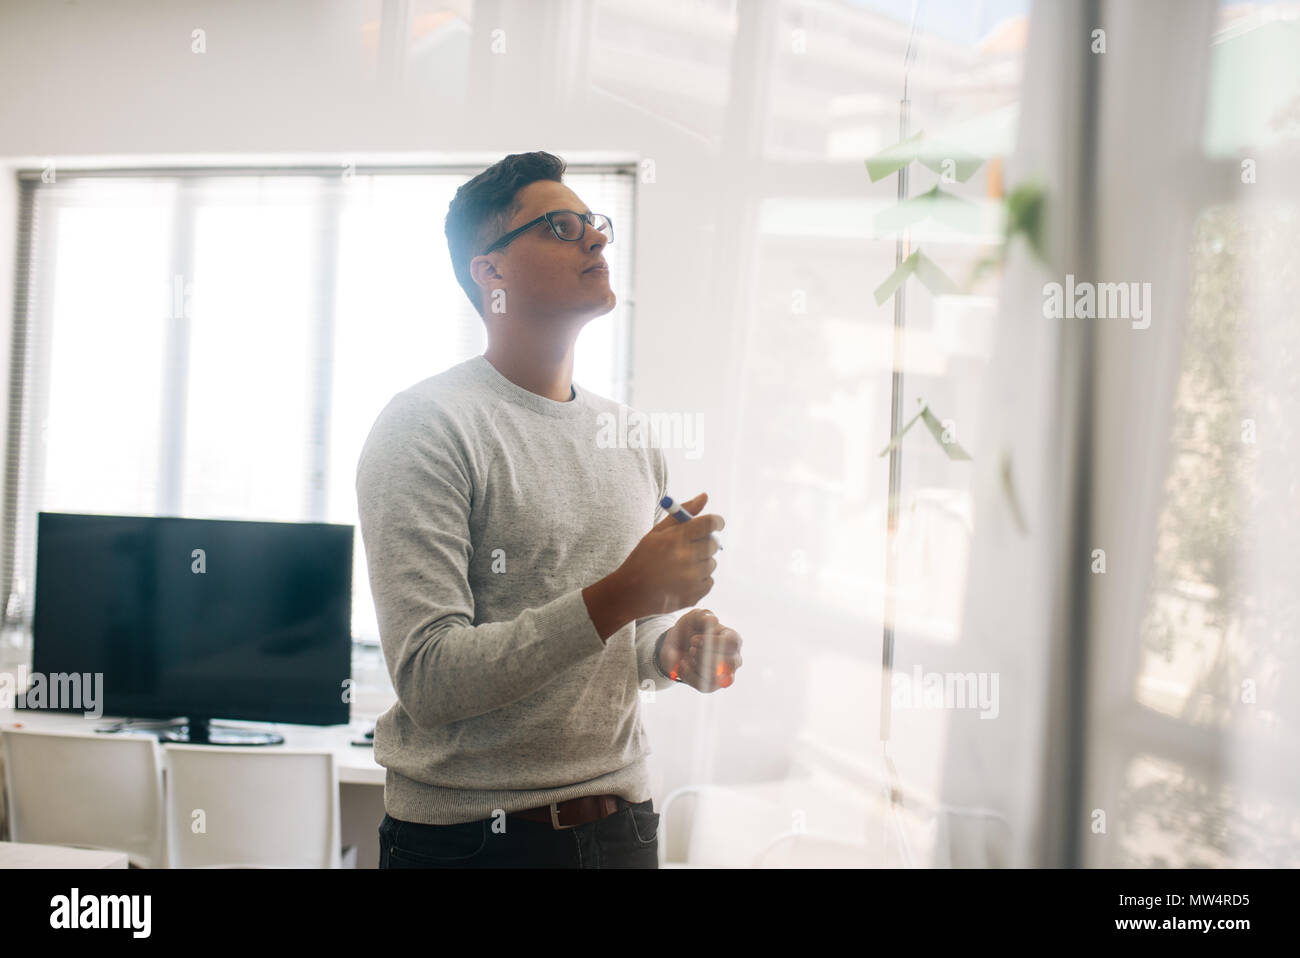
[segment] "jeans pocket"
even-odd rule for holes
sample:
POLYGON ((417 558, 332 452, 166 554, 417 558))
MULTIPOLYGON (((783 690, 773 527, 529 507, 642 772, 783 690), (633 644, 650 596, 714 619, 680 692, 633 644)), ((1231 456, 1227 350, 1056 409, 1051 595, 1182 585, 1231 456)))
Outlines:
POLYGON ((487 840, 487 819, 448 825, 434 825, 397 821, 393 829, 388 859, 398 867, 442 866, 463 864, 482 852, 487 840))
POLYGON ((653 799, 637 804, 633 804, 628 807, 629 816, 634 836, 642 847, 653 845, 657 842, 658 827, 661 815, 653 809, 653 799))

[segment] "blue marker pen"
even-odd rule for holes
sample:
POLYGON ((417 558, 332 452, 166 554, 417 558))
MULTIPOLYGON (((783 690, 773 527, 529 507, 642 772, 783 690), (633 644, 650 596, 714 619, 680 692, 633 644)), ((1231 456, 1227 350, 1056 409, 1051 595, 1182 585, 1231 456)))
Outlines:
MULTIPOLYGON (((690 521, 694 516, 689 512, 679 503, 669 496, 665 496, 660 501, 660 506, 664 509, 678 521, 684 523, 690 521)), ((720 551, 723 549, 715 534, 711 532, 709 537, 717 544, 720 551)))

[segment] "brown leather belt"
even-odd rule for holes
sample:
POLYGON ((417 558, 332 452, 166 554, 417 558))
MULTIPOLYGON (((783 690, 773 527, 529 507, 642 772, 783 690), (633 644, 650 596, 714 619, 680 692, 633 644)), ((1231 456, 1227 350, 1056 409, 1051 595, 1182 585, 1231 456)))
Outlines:
POLYGON ((508 813, 507 818, 512 817, 551 824, 554 829, 566 829, 601 819, 622 810, 632 804, 620 796, 608 794, 593 796, 585 796, 557 803, 508 813))

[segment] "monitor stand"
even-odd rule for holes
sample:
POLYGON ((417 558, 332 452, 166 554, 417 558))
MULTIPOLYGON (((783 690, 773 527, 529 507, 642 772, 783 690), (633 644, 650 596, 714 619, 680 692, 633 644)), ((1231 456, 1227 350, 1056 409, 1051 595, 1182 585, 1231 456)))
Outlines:
POLYGON ((215 725, 207 718, 191 719, 188 724, 184 724, 159 732, 159 740, 177 743, 222 746, 255 746, 284 744, 284 737, 277 733, 246 728, 215 725))

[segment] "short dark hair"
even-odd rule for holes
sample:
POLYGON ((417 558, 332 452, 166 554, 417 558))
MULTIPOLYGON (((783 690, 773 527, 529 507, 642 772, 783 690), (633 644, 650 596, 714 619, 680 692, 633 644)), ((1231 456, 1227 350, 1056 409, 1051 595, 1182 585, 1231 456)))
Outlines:
POLYGON ((518 191, 533 182, 546 179, 560 182, 566 167, 565 161, 549 152, 537 151, 509 155, 483 171, 459 188, 449 206, 445 229, 453 269, 458 282, 477 311, 482 316, 482 292, 470 275, 469 263, 484 248, 508 231, 507 227, 521 206, 515 201, 518 191))

